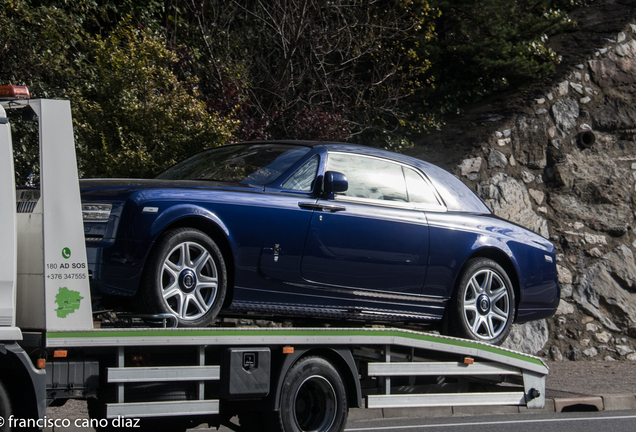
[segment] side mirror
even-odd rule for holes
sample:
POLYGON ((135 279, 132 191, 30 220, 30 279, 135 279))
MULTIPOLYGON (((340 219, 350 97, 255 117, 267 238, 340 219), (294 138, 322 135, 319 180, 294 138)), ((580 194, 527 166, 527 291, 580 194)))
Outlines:
POLYGON ((329 171, 325 173, 324 180, 324 188, 325 194, 327 199, 334 199, 335 194, 345 192, 348 190, 348 181, 346 177, 343 173, 333 171, 329 171))

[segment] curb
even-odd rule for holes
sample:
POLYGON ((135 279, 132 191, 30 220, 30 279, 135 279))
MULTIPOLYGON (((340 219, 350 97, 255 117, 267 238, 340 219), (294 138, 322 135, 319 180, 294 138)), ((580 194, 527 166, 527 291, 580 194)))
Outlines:
POLYGON ((465 406, 410 408, 379 408, 375 409, 355 408, 350 408, 348 417, 349 421, 380 419, 426 417, 440 417, 522 413, 522 414, 562 412, 573 411, 608 411, 636 409, 636 394, 608 394, 608 395, 568 398, 546 398, 544 409, 529 409, 524 406, 465 406))

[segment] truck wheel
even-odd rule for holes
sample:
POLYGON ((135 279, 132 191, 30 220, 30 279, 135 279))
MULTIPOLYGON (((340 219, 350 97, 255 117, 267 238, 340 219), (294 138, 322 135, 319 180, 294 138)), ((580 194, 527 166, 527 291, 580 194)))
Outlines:
POLYGON ((306 431, 325 432, 332 432, 344 430, 348 414, 347 396, 344 384, 336 368, 328 361, 319 357, 306 357, 297 362, 288 372, 281 392, 280 409, 277 414, 281 430, 285 432, 302 432, 306 431))
POLYGON ((10 399, 7 391, 2 382, 0 382, 0 416, 3 420, 2 424, 0 427, 0 432, 7 432, 11 430, 8 420, 12 414, 12 408, 10 399))
POLYGON ((177 316, 178 325, 182 327, 204 327, 210 324, 219 312, 224 301, 227 285, 227 271, 223 256, 219 248, 211 238, 201 231, 190 228, 179 228, 165 233, 157 242, 147 259, 144 280, 141 293, 142 307, 149 313, 171 313, 177 316))
POLYGON ((450 304, 451 320, 450 324, 453 329, 453 334, 460 337, 487 342, 492 344, 499 345, 505 340, 510 331, 515 313, 515 299, 511 281, 503 268, 493 260, 486 258, 476 258, 469 261, 460 276, 457 288, 450 304))

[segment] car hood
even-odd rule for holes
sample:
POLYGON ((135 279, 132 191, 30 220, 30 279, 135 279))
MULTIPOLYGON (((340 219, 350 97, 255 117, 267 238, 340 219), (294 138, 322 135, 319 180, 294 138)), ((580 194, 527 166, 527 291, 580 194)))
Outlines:
MULTIPOLYGON (((131 194, 138 191, 152 189, 207 189, 230 190, 254 190, 254 186, 238 183, 208 181, 188 180, 170 180, 148 179, 80 179, 80 189, 83 198, 104 199, 124 199, 131 194)), ((262 190, 262 186, 258 189, 262 190)))

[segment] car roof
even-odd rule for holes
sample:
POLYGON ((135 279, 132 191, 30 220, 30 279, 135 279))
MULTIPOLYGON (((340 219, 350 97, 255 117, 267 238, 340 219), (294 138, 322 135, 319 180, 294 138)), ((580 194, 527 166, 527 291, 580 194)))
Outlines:
POLYGON ((311 147, 323 147, 330 151, 334 151, 359 154, 384 158, 416 167, 427 175, 442 197, 448 210, 455 211, 482 213, 492 213, 489 209, 477 195, 457 177, 445 170, 433 164, 420 159, 398 153, 364 145, 324 141, 286 140, 271 140, 267 141, 255 141, 236 143, 243 144, 265 145, 270 144, 284 144, 311 147))

